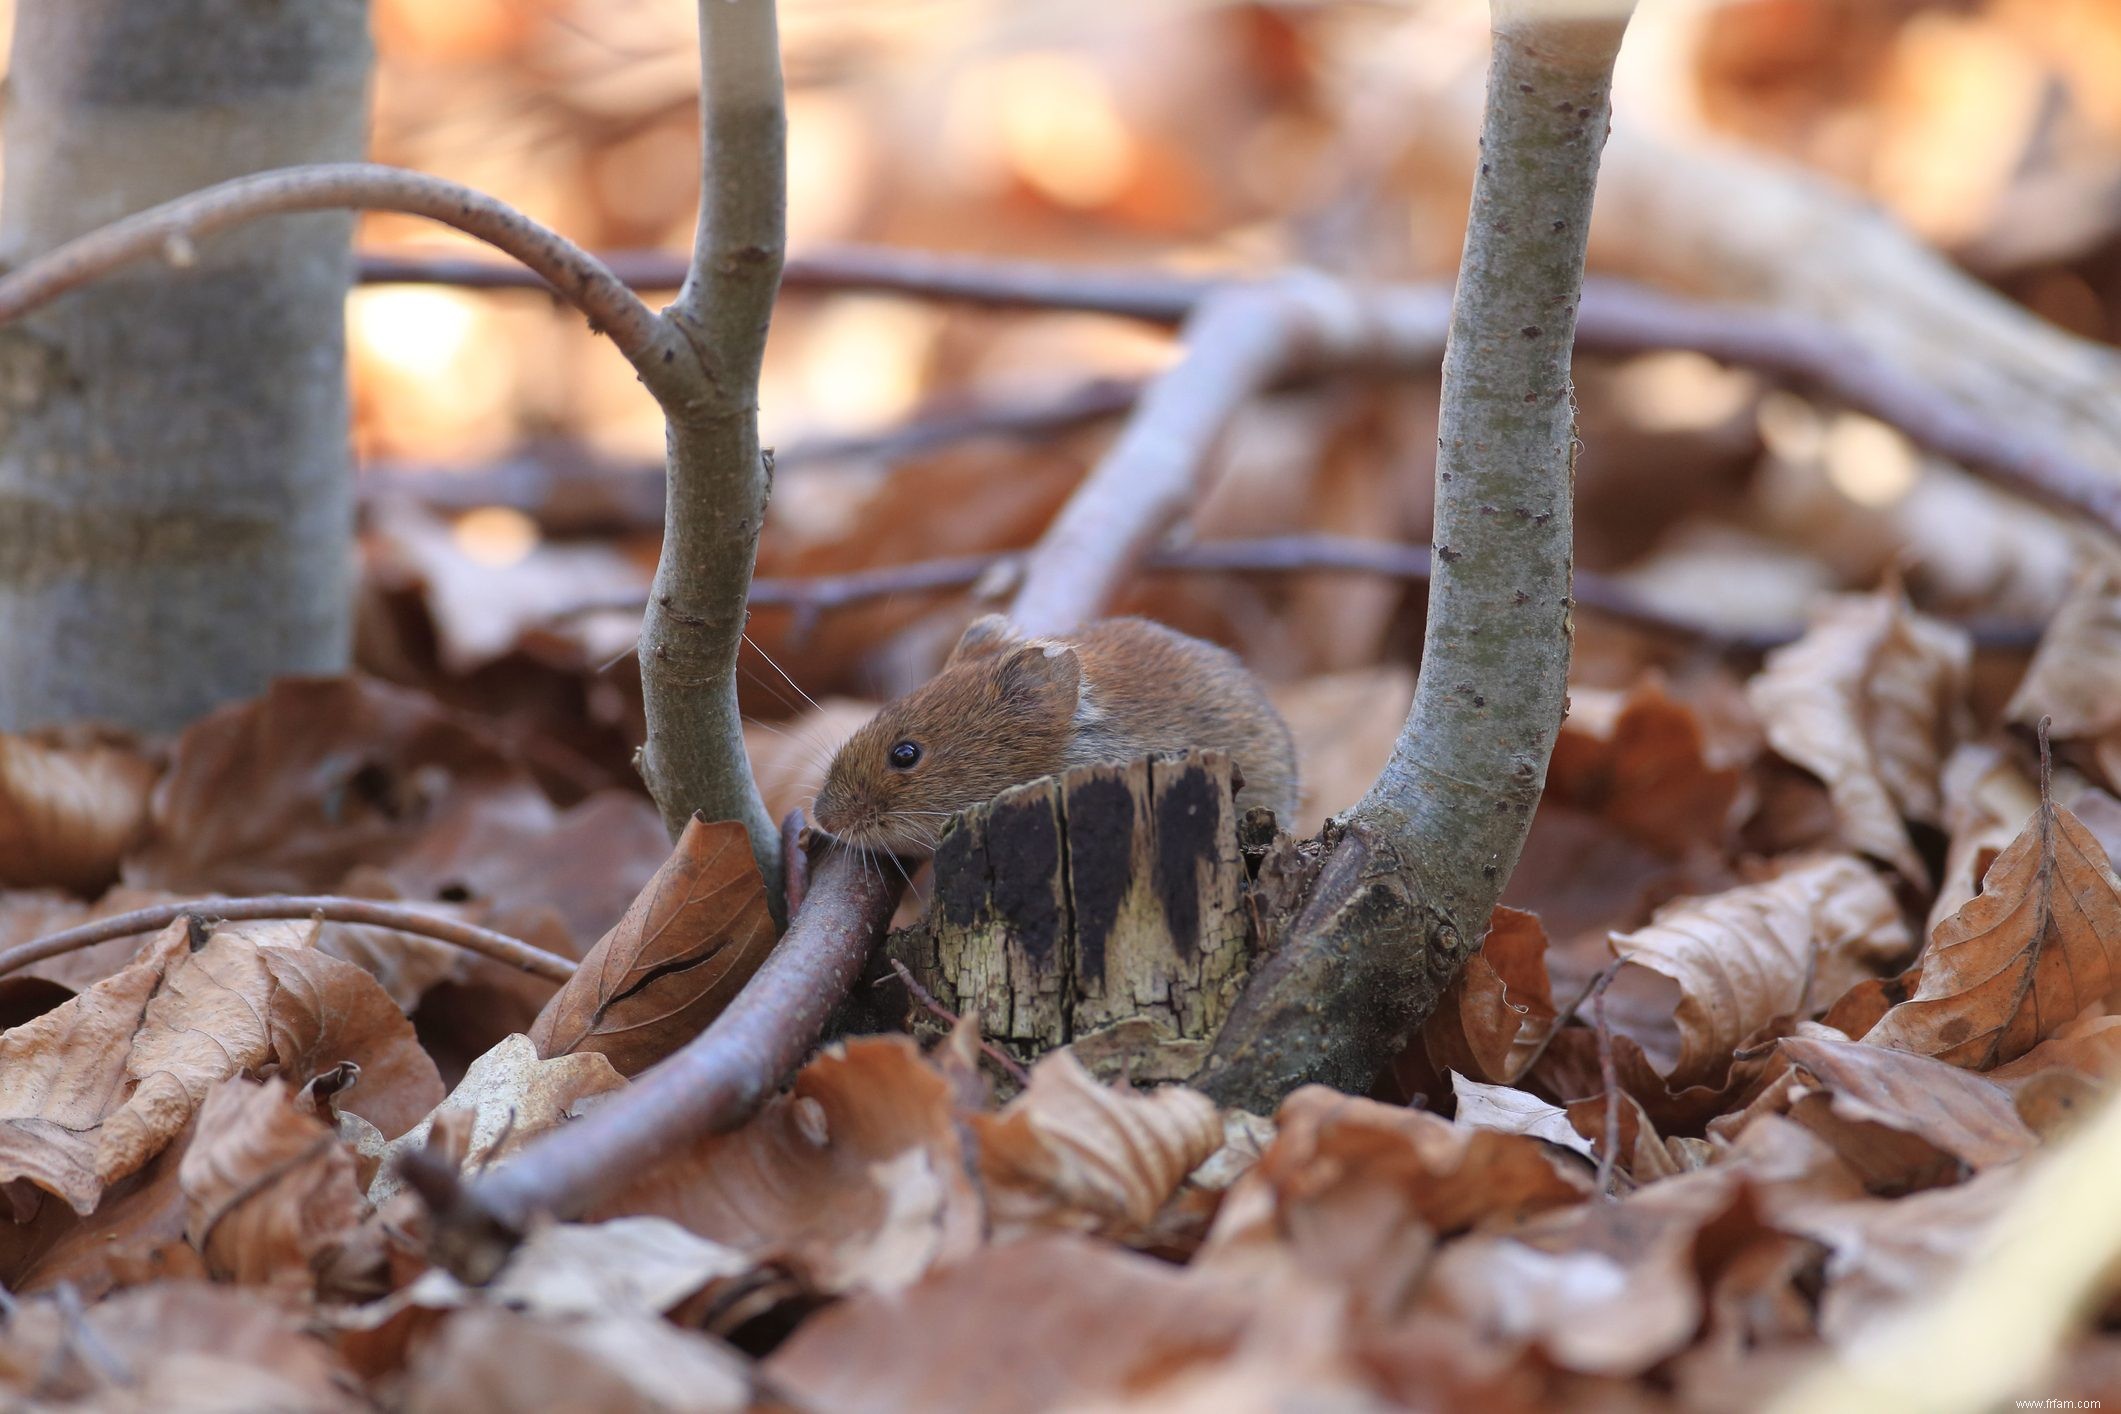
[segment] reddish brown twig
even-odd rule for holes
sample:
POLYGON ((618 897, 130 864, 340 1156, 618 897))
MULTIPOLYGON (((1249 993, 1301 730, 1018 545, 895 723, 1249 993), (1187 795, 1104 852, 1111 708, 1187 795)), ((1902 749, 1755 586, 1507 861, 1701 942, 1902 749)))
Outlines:
POLYGON ((471 1210, 521 1233, 534 1215, 577 1216, 644 1170, 706 1136, 744 1123, 804 1059, 828 1018, 852 987, 895 905, 903 884, 896 872, 846 851, 833 850, 817 861, 808 897, 783 938, 735 1000, 700 1036, 635 1079, 625 1092, 573 1123, 533 1140, 513 1159, 467 1186, 471 1210))
MULTIPOLYGON (((888 963, 913 1000, 932 1016, 951 1029, 960 1024, 961 1018, 942 1004, 918 982, 907 967, 896 958, 886 958, 888 963)), ((982 1054, 1020 1086, 1029 1086, 1031 1074, 1017 1059, 982 1035, 978 1038, 977 1045, 982 1054)))
POLYGON ((0 976, 58 955, 114 939, 154 932, 185 916, 227 921, 318 918, 330 921, 381 927, 442 942, 518 968, 533 975, 563 982, 577 970, 574 962, 504 934, 429 912, 415 906, 336 896, 267 896, 243 898, 207 898, 157 905, 89 922, 0 951, 0 976))

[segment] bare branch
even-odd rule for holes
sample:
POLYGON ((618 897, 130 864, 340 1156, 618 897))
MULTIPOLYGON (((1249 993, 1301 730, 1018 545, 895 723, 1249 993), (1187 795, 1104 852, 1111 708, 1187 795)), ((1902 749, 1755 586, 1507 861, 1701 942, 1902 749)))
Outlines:
POLYGON ((1122 436, 1073 495, 1030 556, 1010 616, 1030 634, 1064 633, 1102 612, 1130 573, 1199 497, 1217 440, 1234 416, 1256 396, 1290 375, 1351 367, 1385 370, 1418 367, 1434 360, 1448 306, 1440 290, 1359 291, 1318 276, 1300 272, 1265 283, 1229 287, 1203 300, 1183 328, 1184 357, 1150 385, 1122 436))
POLYGON ((782 940, 731 1005, 694 1040, 635 1079, 627 1090, 574 1123, 532 1141, 515 1159, 481 1177, 469 1188, 470 1209, 520 1234, 534 1215, 577 1216, 649 1167, 706 1135, 732 1129, 747 1119, 803 1060, 832 1013, 853 987, 903 888, 897 872, 876 860, 836 849, 819 860, 806 901, 782 940))
MULTIPOLYGON (((1165 324, 1178 324, 1220 280, 1161 272, 1097 268, 935 253, 913 249, 849 245, 788 259, 781 278, 784 290, 888 293, 995 308, 1038 309, 1101 313, 1165 324)), ((364 283, 446 284, 479 289, 535 289, 539 284, 514 266, 444 254, 372 251, 360 257, 359 278, 364 283)), ((663 251, 630 250, 607 253, 605 261, 637 290, 675 290, 684 282, 689 268, 685 260, 663 251)))
MULTIPOLYGON (((1621 356, 1660 349, 1684 349, 1806 389, 1888 422, 1913 442, 2011 490, 2086 519, 2121 537, 2121 483, 2072 449, 2042 415, 1998 419, 1989 409, 1907 369, 1843 328, 1798 311, 1679 298, 1625 280, 1586 280, 1578 313, 1576 350, 1621 356)), ((1100 312, 1165 324, 1189 319, 1207 297, 1231 290, 1237 282, 1090 267, 1070 267, 849 246, 789 262, 783 287, 878 291, 1012 308, 1100 312)), ((1449 308, 1439 287, 1394 286, 1362 291, 1362 303, 1380 300, 1398 306, 1400 347, 1377 365, 1423 372, 1440 357, 1449 308)), ((463 283, 478 288, 532 287, 536 282, 522 270, 489 262, 374 255, 364 257, 363 279, 463 283)), ((676 261, 646 252, 622 252, 610 257, 647 289, 675 284, 676 261)), ((1272 316, 1254 302, 1254 318, 1236 323, 1248 340, 1264 340, 1272 316)), ((1210 395, 1205 372, 1191 372, 1183 380, 1197 389, 1188 403, 1210 395)), ((1225 395, 1219 401, 1235 407, 1244 399, 1225 395)))
POLYGON ((1282 944, 1260 962, 1222 1032, 1201 1082, 1219 1099, 1260 1109, 1304 1081, 1321 1080, 1360 1092, 1420 1024, 1482 937, 1528 832, 1566 706, 1572 604, 1574 412, 1569 373, 1593 192, 1608 125, 1610 77, 1627 17, 1554 19, 1516 0, 1493 0, 1494 37, 1479 163, 1445 362, 1438 462, 1435 552, 1424 653, 1414 706, 1384 773, 1339 826, 1337 842, 1282 944))
MULTIPOLYGON (((358 489, 366 501, 408 498, 449 513, 499 505, 522 511, 552 532, 578 535, 659 528, 663 522, 666 471, 661 463, 600 463, 578 445, 559 443, 531 447, 482 467, 457 469, 398 462, 373 462, 363 467, 358 489)), ((980 438, 1026 439, 1075 429, 1124 413, 1139 399, 1142 384, 1129 380, 1093 378, 1051 394, 970 404, 943 402, 914 414, 903 423, 877 432, 807 437, 773 451, 776 480, 792 472, 889 463, 980 438)))
POLYGON ((585 313, 638 366, 664 362, 672 336, 655 314, 596 257, 494 198, 445 179, 387 166, 350 163, 285 168, 232 179, 156 206, 75 239, 0 278, 0 323, 8 322, 115 269, 153 257, 178 265, 190 263, 195 243, 224 230, 273 214, 348 209, 392 211, 434 219, 488 242, 530 268, 549 287, 585 313))
POLYGON ((93 921, 0 951, 0 976, 58 955, 119 938, 155 932, 186 916, 225 921, 319 918, 335 922, 381 927, 446 943, 544 978, 563 981, 575 974, 575 962, 504 934, 436 914, 415 906, 339 896, 265 896, 245 898, 207 898, 157 905, 93 921))
MULTIPOLYGON (((1260 574, 1343 573, 1424 582, 1431 576, 1430 548, 1319 533, 1173 545, 1154 552, 1138 567, 1142 574, 1255 573, 1260 574)), ((1024 553, 1010 551, 939 558, 810 578, 758 578, 751 583, 751 609, 792 609, 802 618, 899 595, 961 591, 991 580, 1011 581, 1020 571, 1024 553)), ((1794 640, 1803 628, 1743 629, 1684 617, 1647 602, 1621 580, 1581 571, 1575 581, 1575 605, 1634 628, 1739 651, 1760 652, 1794 640)), ((1978 642, 1985 647, 2026 648, 2038 640, 2038 624, 1969 624, 1978 642)), ((639 598, 584 601, 562 616, 641 609, 639 598)))
POLYGON ((637 763, 674 839, 694 813, 744 823, 776 914, 782 905, 778 830, 764 808, 744 751, 734 671, 744 628, 746 596, 769 491, 769 474, 757 434, 758 377, 782 263, 785 215, 785 122, 774 0, 702 0, 698 8, 702 59, 701 124, 704 167, 692 270, 666 317, 693 352, 699 375, 683 396, 662 398, 668 424, 665 534, 638 647, 647 732, 637 763))

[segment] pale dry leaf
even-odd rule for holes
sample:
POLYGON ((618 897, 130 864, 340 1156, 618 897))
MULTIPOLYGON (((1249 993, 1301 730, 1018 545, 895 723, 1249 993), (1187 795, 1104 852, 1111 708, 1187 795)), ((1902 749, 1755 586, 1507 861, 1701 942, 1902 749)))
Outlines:
POLYGON ((360 1079, 340 1103, 388 1133, 409 1124, 440 1098, 440 1078, 408 1021, 374 979, 353 965, 296 944, 305 934, 223 924, 201 946, 173 960, 140 1015, 140 1025, 121 1063, 132 1085, 124 1103, 105 1118, 96 1145, 97 1174, 106 1183, 133 1171, 176 1135, 215 1083, 237 1073, 262 1074, 266 1067, 298 1084, 349 1059, 360 1067, 360 1079), (262 946, 251 938, 279 939, 262 946))
POLYGON ((0 1035, 0 1181, 28 1180, 86 1215, 94 1209, 105 1185, 96 1163, 102 1120, 125 1102, 130 1083, 125 1061, 143 1012, 159 990, 166 970, 188 952, 188 931, 181 920, 147 943, 134 962, 51 1011, 0 1035))
POLYGON ((1100 1083, 1065 1049, 1039 1060, 1026 1090, 996 1115, 971 1114, 966 1121, 978 1143, 978 1163, 990 1220, 998 1234, 1046 1226, 1113 1233, 1147 1225, 1188 1175, 1222 1146, 1225 1130, 1216 1106, 1202 1094, 1176 1085, 1145 1092, 1124 1091, 1100 1083))
POLYGON ((1260 1158, 1226 1193, 1194 1268, 1241 1284, 1273 1289, 1298 1278, 1339 1288, 1357 1310, 1397 1311, 1420 1284, 1440 1242, 1471 1230, 1512 1227, 1541 1212, 1582 1202, 1594 1187, 1582 1160, 1537 1139, 1448 1122, 1437 1116, 1343 1095, 1320 1085, 1294 1091, 1276 1112, 1277 1134, 1260 1158))
POLYGON ((1507 1086, 1481 1083, 1452 1071, 1450 1077, 1456 1102, 1455 1117, 1457 1123, 1508 1134, 1520 1134, 1555 1144, 1596 1162, 1596 1155, 1591 1141, 1577 1132, 1565 1110, 1528 1093, 1507 1086))
POLYGON ((1928 874, 1904 821, 1939 822, 1942 806, 1938 782, 1941 764, 1960 734, 1972 653, 1966 632, 1914 613, 1896 587, 1876 594, 1839 597, 1818 614, 1802 639, 1770 654, 1762 672, 1749 685, 1748 696, 1776 753, 1821 778, 1830 792, 1845 845, 1890 863, 1908 880, 1926 885, 1928 874))
POLYGON ((1907 952, 1913 941, 1892 891, 1866 863, 1847 856, 1825 856, 1795 863, 1775 878, 1705 897, 1679 900, 1659 910, 1648 927, 1611 937, 1612 950, 1624 963, 1660 974, 1676 987, 1677 1054, 1666 1058, 1668 1081, 1675 1087, 1716 1084, 1740 1046, 1772 1021, 1818 1013, 1860 979, 1907 952))
POLYGON ((634 1075, 678 1048, 706 1027, 758 968, 776 940, 763 882, 742 823, 730 821, 709 823, 695 815, 661 869, 539 1014, 528 1035, 546 1057, 592 1050, 603 1053, 623 1075, 634 1075))
POLYGON ((1978 1169, 2015 1161, 2033 1150, 2038 1140, 2017 1115, 2010 1092, 2002 1085, 1940 1061, 1900 1050, 1816 1036, 1785 1038, 1779 1045, 1795 1066, 1821 1089, 1809 1095, 1801 1087, 1793 1096, 1792 1117, 1821 1135, 1875 1189, 1902 1189, 1959 1177, 1958 1165, 1978 1169), (1929 1153, 1895 1140, 1902 1136, 1918 1141, 1929 1153), (1944 1167, 1931 1162, 1937 1153, 1947 1158, 1944 1167))
POLYGON ((757 1260, 783 1261, 817 1292, 903 1288, 935 1264, 962 1256, 980 1240, 980 1203, 969 1177, 949 1083, 903 1035, 853 1039, 824 1051, 803 1068, 790 1089, 737 1131, 704 1138, 640 1175, 591 1215, 599 1219, 632 1214, 660 1215, 757 1260))
POLYGON ((504 1158, 533 1138, 561 1123, 573 1108, 589 1098, 623 1088, 626 1082, 600 1053, 588 1053, 543 1060, 526 1036, 512 1035, 472 1063, 461 1081, 426 1117, 392 1140, 355 1116, 340 1114, 341 1135, 378 1168, 367 1192, 371 1203, 379 1207, 404 1187, 396 1160, 404 1153, 425 1148, 437 1124, 449 1125, 455 1117, 470 1116, 469 1135, 461 1164, 472 1173, 504 1158))
POLYGON ((2006 711, 2007 720, 2030 726, 2047 717, 2055 739, 2068 740, 2103 737, 2121 726, 2121 569, 2101 564, 2080 580, 2048 624, 2033 658, 2006 711))
POLYGON ((1537 1054, 1558 1019, 1546 963, 1548 938, 1537 916, 1513 908, 1497 907, 1478 951, 1461 970, 1422 1029, 1421 1040, 1429 1062, 1438 1073, 1457 1071, 1483 1083, 1510 1084, 1518 1079, 1537 1054))
POLYGON ((2017 1059, 2121 986, 2121 887, 2099 843, 2072 813, 2045 800, 1987 874, 1982 893, 1937 927, 1923 956, 1920 982, 1913 996, 1887 1013, 1863 1038, 1868 1044, 1893 1046, 1980 1071, 2017 1059))
POLYGON ((341 1248, 364 1215, 366 1205, 356 1184, 353 1157, 324 1122, 296 1110, 285 1082, 275 1078, 261 1085, 237 1076, 214 1086, 200 1107, 196 1131, 178 1170, 184 1198, 186 1235, 215 1279, 242 1285, 269 1285, 304 1293, 314 1288, 316 1271, 341 1248))
POLYGON ((1776 1216, 1777 1226, 1820 1242, 1828 1249, 1825 1290, 1820 1305, 1819 1328, 1828 1341, 1838 1346, 1859 1335, 1863 1328, 1951 1276, 1980 1245, 1993 1224, 2021 1188, 2027 1165, 1991 1168, 1965 1182, 1890 1199, 1860 1198, 1793 1205, 1776 1216))
POLYGON ((714 1281, 750 1272, 755 1264, 741 1254, 698 1236, 661 1217, 632 1217, 597 1223, 544 1223, 531 1230, 496 1277, 483 1286, 466 1285, 442 1267, 431 1267, 386 1300, 336 1315, 333 1324, 341 1330, 375 1330, 412 1308, 441 1311, 496 1305, 542 1317, 653 1316, 666 1312, 714 1281))
MULTIPOLYGON (((546 629, 583 606, 636 596, 644 602, 649 585, 649 570, 616 545, 600 541, 555 542, 541 539, 522 556, 499 566, 467 555, 446 523, 408 500, 394 498, 380 502, 372 511, 377 549, 424 583, 426 607, 435 626, 438 655, 444 668, 456 675, 470 674, 513 651, 527 634, 546 629)), ((613 649, 599 640, 581 649, 586 662, 610 656, 613 649)), ((577 634, 584 626, 569 624, 577 634)))
POLYGON ((11 886, 55 886, 89 894, 116 879, 122 855, 142 838, 147 828, 149 795, 160 771, 151 761, 119 740, 89 737, 0 733, 0 884, 11 886))
POLYGON ((36 1409, 93 1409, 114 1414, 150 1414, 154 1411, 298 1411, 328 1414, 371 1407, 347 1391, 355 1388, 351 1374, 324 1342, 305 1331, 299 1314, 256 1293, 201 1281, 174 1280, 118 1292, 77 1315, 50 1301, 26 1301, 0 1332, 0 1386, 36 1409), (107 1362, 115 1362, 123 1377, 114 1379, 107 1362))
POLYGON ((615 1312, 568 1318, 545 1318, 492 1305, 454 1313, 414 1358, 406 1385, 405 1414, 501 1414, 518 1410, 594 1411, 598 1414, 738 1414, 755 1407, 749 1362, 726 1346, 652 1315, 615 1312))
POLYGON ((1710 1169, 1656 1182, 1616 1202, 1581 1205, 1534 1217, 1507 1235, 1480 1233, 1446 1247, 1439 1255, 1423 1298, 1441 1310, 1513 1339, 1535 1343, 1548 1360, 1568 1370, 1611 1376, 1635 1376, 1691 1344, 1704 1317, 1703 1276, 1697 1270, 1698 1245, 1705 1230, 1743 1224, 1757 1228, 1740 1174, 1710 1169))
POLYGON ((766 1376, 810 1407, 852 1414, 976 1410, 989 1414, 1029 1414, 1124 1391, 1143 1391, 1194 1363, 1216 1360, 1234 1348, 1250 1318, 1250 1305, 1225 1283, 1204 1281, 1179 1268, 1078 1236, 1053 1234, 982 1250, 899 1293, 859 1294, 812 1317, 763 1365, 766 1376))
POLYGON ((2021 771, 2007 750, 1994 744, 1966 743, 1954 750, 1943 769, 1944 820, 1949 842, 1939 890, 1929 913, 1926 932, 1930 932, 1974 897, 1995 858, 2013 841, 2039 804, 2038 786, 2021 771))

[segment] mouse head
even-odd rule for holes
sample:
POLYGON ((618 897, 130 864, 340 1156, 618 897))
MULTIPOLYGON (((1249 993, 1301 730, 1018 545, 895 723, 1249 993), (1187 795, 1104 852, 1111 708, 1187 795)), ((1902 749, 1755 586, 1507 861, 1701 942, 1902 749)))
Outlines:
POLYGON ((854 845, 915 857, 931 854, 950 815, 988 800, 1007 787, 1061 770, 1074 728, 1081 692, 1081 664, 1074 649, 1062 642, 1022 638, 1002 615, 989 615, 972 623, 935 679, 886 707, 848 739, 832 760, 816 801, 815 818, 821 829, 854 845))

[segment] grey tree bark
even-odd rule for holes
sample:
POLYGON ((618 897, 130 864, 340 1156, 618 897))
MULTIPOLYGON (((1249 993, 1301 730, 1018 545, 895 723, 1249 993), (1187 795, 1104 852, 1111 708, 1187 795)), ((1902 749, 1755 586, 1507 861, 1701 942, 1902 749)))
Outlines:
MULTIPOLYGON (((342 310, 351 279, 350 216, 326 213, 287 218, 164 250, 164 262, 133 267, 0 333, 0 729, 93 718, 151 731, 175 728, 220 702, 256 692, 277 674, 343 670, 351 647, 352 501, 342 310)), ((0 259, 8 268, 118 217, 230 176, 299 162, 358 158, 363 148, 371 48, 362 0, 25 0, 18 12, 5 111, 5 189, 0 194, 0 259)))

